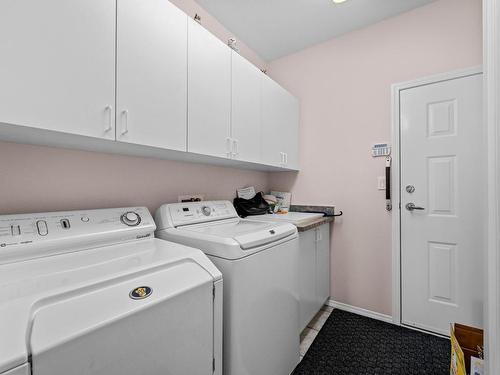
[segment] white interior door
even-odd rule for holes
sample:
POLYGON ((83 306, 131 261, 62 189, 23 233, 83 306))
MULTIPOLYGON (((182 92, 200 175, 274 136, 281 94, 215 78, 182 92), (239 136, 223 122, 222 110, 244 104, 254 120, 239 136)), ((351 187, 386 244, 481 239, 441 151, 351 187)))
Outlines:
POLYGON ((0 4, 0 122, 100 138, 115 139, 114 128, 115 70, 115 0, 43 0, 2 0, 0 4))
POLYGON ((177 150, 186 151, 187 129, 187 15, 167 0, 118 0, 117 36, 117 140, 125 142, 177 150))
POLYGON ((455 322, 481 327, 483 314, 483 269, 485 189, 485 147, 482 117, 482 74, 478 74, 403 90, 400 94, 401 159, 401 262, 402 302, 402 323, 408 325, 448 335, 450 323, 455 322))
POLYGON ((229 142, 231 114, 231 49, 197 22, 189 19, 188 26, 188 151, 201 154, 222 157, 229 157, 229 142))

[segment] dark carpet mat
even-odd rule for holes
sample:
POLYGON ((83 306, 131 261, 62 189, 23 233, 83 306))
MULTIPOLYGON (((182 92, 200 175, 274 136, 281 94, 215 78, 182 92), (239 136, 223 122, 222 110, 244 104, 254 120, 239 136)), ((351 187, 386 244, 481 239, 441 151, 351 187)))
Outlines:
POLYGON ((446 339, 408 329, 336 309, 331 314, 303 359, 292 375, 380 375, 384 374, 405 375, 449 375, 450 353, 450 341, 446 339))

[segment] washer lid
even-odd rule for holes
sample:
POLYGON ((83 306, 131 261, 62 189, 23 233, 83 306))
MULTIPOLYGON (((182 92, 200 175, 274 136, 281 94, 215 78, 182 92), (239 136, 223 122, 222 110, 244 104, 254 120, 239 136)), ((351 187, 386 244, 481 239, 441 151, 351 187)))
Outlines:
POLYGON ((227 239, 234 239, 243 250, 248 250, 274 242, 291 235, 295 234, 296 230, 293 226, 273 223, 269 223, 247 220, 233 220, 221 222, 199 225, 191 225, 178 228, 183 231, 193 232, 210 237, 217 237, 227 239))
MULTIPOLYGON (((221 278, 221 274, 201 251, 178 244, 156 239, 147 239, 116 245, 102 247, 82 252, 70 253, 20 262, 0 265, 0 330, 1 334, 0 345, 0 373, 27 362, 28 356, 32 354, 27 347, 27 333, 33 324, 35 313, 51 302, 63 303, 60 296, 77 296, 83 293, 96 293, 104 287, 114 285, 162 271, 164 275, 170 274, 170 270, 179 269, 183 264, 190 275, 195 275, 201 282, 208 279, 213 281, 221 278)), ((42 351, 72 333, 65 329, 60 332, 55 329, 52 336, 38 335, 32 345, 42 351)), ((184 282, 179 279, 177 292, 184 290, 192 280, 184 282)), ((100 305, 87 307, 94 312, 102 310, 100 305)), ((126 288, 127 300, 130 291, 126 288)), ((78 325, 84 324, 80 318, 78 325)), ((94 314, 89 314, 89 320, 94 314)))

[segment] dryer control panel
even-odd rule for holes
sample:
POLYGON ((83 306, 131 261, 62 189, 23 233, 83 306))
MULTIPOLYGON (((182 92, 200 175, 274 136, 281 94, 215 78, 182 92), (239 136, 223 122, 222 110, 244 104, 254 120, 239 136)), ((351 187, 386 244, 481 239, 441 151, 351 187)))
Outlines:
POLYGON ((68 252, 145 238, 152 238, 156 226, 148 209, 144 207, 130 207, 124 208, 42 213, 11 215, 0 215, 0 264, 13 261, 68 252))
POLYGON ((158 209, 155 216, 158 228, 161 229, 181 226, 183 225, 201 223, 225 219, 238 218, 238 216, 234 207, 230 201, 203 201, 201 202, 192 202, 165 204, 158 209))

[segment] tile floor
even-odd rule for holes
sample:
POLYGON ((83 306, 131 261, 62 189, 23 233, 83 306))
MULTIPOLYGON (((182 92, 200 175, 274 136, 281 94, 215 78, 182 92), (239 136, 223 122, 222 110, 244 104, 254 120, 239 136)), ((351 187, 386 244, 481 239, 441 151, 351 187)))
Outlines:
POLYGON ((300 349, 300 359, 301 361, 309 348, 316 337, 319 331, 322 327, 330 315, 333 310, 333 308, 325 304, 322 308, 315 316, 301 334, 300 349))

